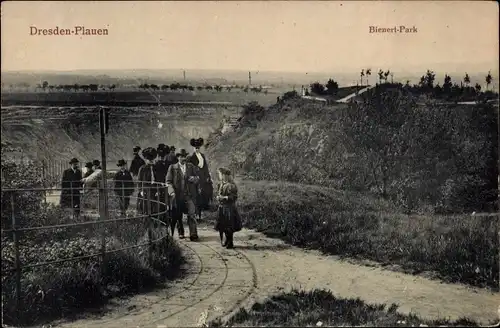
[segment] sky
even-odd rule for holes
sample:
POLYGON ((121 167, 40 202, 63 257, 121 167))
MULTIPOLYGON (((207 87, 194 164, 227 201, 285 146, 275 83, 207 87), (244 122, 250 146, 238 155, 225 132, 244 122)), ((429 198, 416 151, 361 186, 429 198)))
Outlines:
POLYGON ((353 1, 346 2, 336 1, 282 1, 172 2, 140 1, 86 2, 24 2, 1 2, 1 51, 2 71, 23 70, 133 69, 228 69, 260 71, 303 72, 320 72, 325 71, 346 72, 365 67, 380 67, 398 71, 421 71, 431 67, 435 70, 451 70, 463 67, 479 71, 498 70, 499 42, 499 5, 493 1, 389 1, 385 2, 353 1), (73 35, 57 36, 30 35, 31 25, 38 29, 83 27, 88 28, 108 28, 108 35, 84 36, 73 35), (390 27, 401 25, 417 28, 417 33, 369 33, 369 26, 390 27))

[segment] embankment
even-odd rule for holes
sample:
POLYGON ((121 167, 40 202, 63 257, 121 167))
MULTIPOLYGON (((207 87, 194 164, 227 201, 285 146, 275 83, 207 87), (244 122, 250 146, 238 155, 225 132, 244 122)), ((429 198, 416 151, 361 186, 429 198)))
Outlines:
POLYGON ((445 280, 498 289, 498 217, 494 215, 483 217, 470 216, 471 211, 495 212, 498 188, 496 108, 488 105, 477 105, 472 108, 449 105, 432 108, 417 106, 410 96, 397 90, 393 93, 380 93, 367 103, 328 106, 303 100, 293 100, 267 108, 254 105, 245 109, 246 114, 235 131, 225 134, 214 134, 208 154, 219 165, 228 166, 242 178, 240 204, 247 226, 284 239, 292 244, 320 249, 327 253, 370 260, 418 273, 423 272, 445 280))

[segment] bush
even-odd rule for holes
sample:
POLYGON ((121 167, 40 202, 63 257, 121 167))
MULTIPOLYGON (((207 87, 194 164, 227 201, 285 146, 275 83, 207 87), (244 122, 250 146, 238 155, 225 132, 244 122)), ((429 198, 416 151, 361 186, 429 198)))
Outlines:
POLYGON ((460 282, 479 287, 487 286, 498 289, 499 262, 497 233, 499 226, 498 217, 447 216, 427 216, 398 214, 394 207, 389 203, 373 197, 323 187, 289 183, 244 181, 240 187, 241 193, 239 204, 246 227, 255 229, 273 237, 279 237, 294 245, 322 250, 324 253, 356 258, 362 258, 388 264, 399 264, 404 269, 413 272, 431 271, 445 281, 460 282))
POLYGON ((280 105, 271 107, 245 128, 220 139, 209 148, 209 156, 213 158, 227 157, 227 148, 237 149, 238 156, 231 154, 232 166, 238 174, 253 179, 277 180, 322 185, 326 184, 349 190, 364 192, 376 192, 395 203, 406 213, 431 214, 438 213, 491 212, 498 209, 497 200, 498 152, 497 109, 490 104, 456 105, 420 104, 411 91, 401 85, 384 84, 367 92, 364 100, 360 103, 331 106, 313 103, 299 99, 287 101, 280 105))

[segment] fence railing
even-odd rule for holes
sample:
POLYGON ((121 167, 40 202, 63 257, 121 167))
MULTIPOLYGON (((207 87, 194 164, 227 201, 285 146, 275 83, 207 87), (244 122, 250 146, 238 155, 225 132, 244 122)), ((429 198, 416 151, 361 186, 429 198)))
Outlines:
MULTIPOLYGON (((149 246, 148 253, 149 264, 153 264, 153 246, 167 237, 169 230, 160 228, 166 226, 172 211, 165 183, 147 181, 128 181, 116 183, 110 179, 106 193, 101 184, 88 186, 84 188, 77 182, 67 188, 37 188, 15 189, 2 188, 2 244, 8 239, 13 245, 13 259, 4 258, 2 251, 2 276, 15 274, 16 296, 18 308, 21 304, 21 283, 23 271, 32 268, 58 264, 71 261, 79 261, 96 257, 101 257, 102 262, 106 261, 106 255, 134 248, 149 246), (50 239, 52 235, 48 236, 42 233, 48 230, 64 232, 64 238, 76 237, 64 229, 89 229, 97 227, 100 238, 100 251, 95 253, 49 261, 24 263, 21 258, 20 249, 22 238, 29 238, 30 242, 40 244, 50 239), (144 236, 133 227, 134 242, 115 249, 107 249, 106 237, 116 237, 118 233, 115 228, 105 229, 112 224, 128 222, 142 220, 147 230, 147 242, 140 242, 139 236, 144 236), (136 206, 136 215, 126 215, 127 205, 136 206), (166 232, 154 240, 152 231, 159 228, 166 232), (55 209, 63 209, 59 212, 50 212, 54 215, 43 215, 48 208, 55 209), (100 213, 94 219, 92 213, 96 210, 100 213), (32 224, 41 220, 36 226, 32 224), (46 205, 51 202, 54 206, 46 205), (109 198, 114 201, 108 202, 109 198)), ((92 238, 96 236, 93 230, 84 238, 92 238)), ((37 247, 41 245, 33 244, 30 247, 37 247)))

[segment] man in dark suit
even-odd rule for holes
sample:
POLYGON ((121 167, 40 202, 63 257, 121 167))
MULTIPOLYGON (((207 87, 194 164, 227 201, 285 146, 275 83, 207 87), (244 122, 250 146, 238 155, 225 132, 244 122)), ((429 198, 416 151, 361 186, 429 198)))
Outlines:
POLYGON ((137 146, 133 148, 134 157, 131 163, 129 171, 135 177, 137 177, 139 173, 139 170, 145 163, 144 159, 139 155, 139 153, 141 150, 142 149, 138 146, 137 146))
POLYGON ((166 160, 166 158, 169 152, 169 147, 164 144, 159 144, 157 150, 158 157, 156 162, 154 165, 154 172, 155 182, 158 182, 160 184, 158 190, 157 200, 158 202, 155 207, 159 212, 165 212, 161 217, 158 217, 158 220, 162 220, 165 224, 168 222, 167 218, 168 216, 166 212, 167 210, 167 206, 166 205, 168 201, 167 198, 165 184, 166 180, 166 176, 169 165, 166 160))
POLYGON ((80 192, 82 185, 82 171, 78 168, 79 162, 75 157, 69 163, 72 167, 67 169, 63 172, 61 186, 62 184, 62 188, 60 202, 60 206, 63 208, 70 208, 73 212, 74 217, 78 218, 80 214, 80 192))
POLYGON ((129 206, 130 202, 130 197, 134 191, 134 184, 133 179, 130 173, 126 167, 126 160, 120 159, 117 164, 120 169, 116 174, 114 178, 115 186, 114 190, 118 197, 120 206, 121 215, 126 217, 126 212, 129 206))
POLYGON ((137 207, 138 211, 143 214, 150 215, 154 212, 154 207, 155 203, 150 200, 156 200, 155 195, 157 191, 157 185, 155 182, 154 166, 154 162, 157 156, 157 151, 154 147, 149 147, 143 150, 142 154, 145 160, 145 164, 140 167, 138 174, 138 185, 139 193, 137 207))
POLYGON ((196 216, 196 203, 199 178, 197 170, 195 166, 187 162, 188 153, 183 149, 176 155, 179 161, 178 163, 169 166, 166 179, 168 194, 172 199, 172 207, 173 207, 171 224, 172 236, 174 233, 176 224, 179 224, 178 229, 180 239, 184 238, 184 233, 182 223, 182 218, 183 214, 188 214, 188 221, 190 240, 194 241, 198 240, 196 216))

